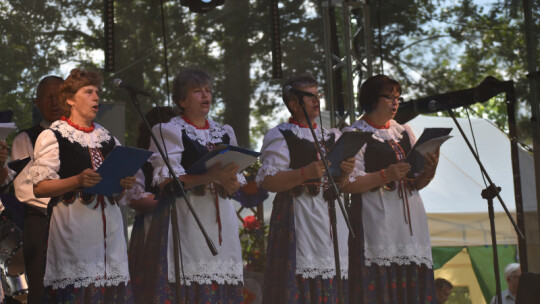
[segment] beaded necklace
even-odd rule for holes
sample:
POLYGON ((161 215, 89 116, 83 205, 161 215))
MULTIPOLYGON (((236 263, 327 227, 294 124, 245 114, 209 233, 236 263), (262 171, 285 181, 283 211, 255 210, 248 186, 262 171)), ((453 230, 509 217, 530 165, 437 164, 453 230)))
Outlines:
POLYGON ((95 129, 95 125, 94 122, 91 122, 91 126, 89 127, 82 127, 74 123, 68 118, 67 118, 64 116, 62 116, 61 119, 62 121, 66 121, 69 125, 78 130, 86 133, 90 133, 95 129))
POLYGON ((187 118, 186 116, 182 115, 182 119, 187 123, 200 130, 209 129, 209 124, 208 120, 205 120, 205 125, 203 127, 199 127, 195 125, 192 121, 187 118))

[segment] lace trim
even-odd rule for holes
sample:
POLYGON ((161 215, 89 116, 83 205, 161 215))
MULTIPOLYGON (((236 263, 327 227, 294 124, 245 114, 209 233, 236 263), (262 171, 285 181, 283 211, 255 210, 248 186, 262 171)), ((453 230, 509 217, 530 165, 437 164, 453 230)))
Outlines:
POLYGON ((137 185, 132 188, 133 189, 128 190, 126 194, 128 203, 130 205, 132 200, 138 200, 144 198, 146 198, 148 194, 148 192, 146 192, 144 188, 143 188, 139 185, 137 185))
POLYGON ((51 168, 47 166, 35 165, 33 165, 28 171, 28 173, 25 182, 30 183, 30 182, 35 185, 44 180, 53 179, 59 179, 59 175, 51 168))
POLYGON ((381 266, 389 266, 393 263, 400 265, 408 265, 415 264, 420 265, 425 264, 430 270, 433 265, 432 259, 428 257, 422 256, 396 256, 394 257, 380 257, 366 258, 365 260, 367 266, 371 266, 371 264, 375 264, 381 266))
POLYGON ((366 132, 371 132, 373 133, 372 137, 377 140, 383 142, 390 140, 393 140, 397 142, 401 140, 403 136, 402 134, 405 130, 405 128, 399 124, 394 120, 390 120, 390 125, 388 129, 379 129, 375 128, 363 120, 361 119, 355 122, 350 128, 357 129, 366 132))
MULTIPOLYGON (((163 165, 159 167, 156 167, 154 170, 153 180, 152 184, 155 186, 160 184, 164 182, 166 179, 171 178, 171 176, 167 167, 167 166, 163 165)), ((172 163, 171 165, 174 171, 175 176, 185 175, 186 173, 184 168, 180 166, 174 166, 172 163)))
POLYGON ((56 273, 47 273, 44 279, 44 286, 52 286, 53 289, 61 289, 73 284, 74 288, 86 287, 92 284, 99 287, 102 286, 117 286, 122 283, 127 285, 130 280, 127 263, 109 262, 108 260, 107 265, 107 273, 105 278, 105 266, 103 262, 98 262, 96 266, 95 264, 90 265, 80 262, 74 265, 57 265, 56 270, 55 268, 56 273))
MULTIPOLYGON (((226 261, 202 261, 184 264, 185 278, 181 278, 181 283, 190 286, 192 282, 199 284, 211 284, 213 281, 219 284, 228 284, 235 285, 243 282, 243 270, 242 263, 236 262, 232 260, 226 261)), ((170 283, 175 283, 176 279, 174 275, 174 262, 172 265, 168 265, 168 279, 170 283)))
POLYGON ((364 171, 360 170, 359 169, 355 167, 353 171, 349 176, 349 182, 351 183, 356 181, 356 177, 360 176, 364 176, 367 174, 364 171))
POLYGON ((198 129, 194 126, 188 123, 183 119, 178 116, 171 119, 170 123, 171 122, 180 127, 181 129, 186 131, 186 135, 193 140, 197 140, 202 146, 207 146, 208 143, 205 135, 208 131, 209 135, 209 142, 213 144, 217 144, 222 142, 222 138, 226 133, 225 129, 220 125, 212 120, 208 120, 209 125, 209 129, 198 129))
POLYGON ((72 127, 66 122, 61 120, 59 120, 53 123, 50 128, 59 132, 63 138, 68 139, 71 143, 75 142, 79 144, 83 147, 96 148, 101 148, 103 142, 108 142, 111 138, 111 136, 106 129, 96 123, 94 131, 90 133, 83 132, 72 127))
MULTIPOLYGON (((323 279, 327 279, 332 278, 336 276, 335 263, 334 257, 321 258, 305 257, 297 258, 296 274, 301 276, 306 279, 314 278, 321 275, 323 279)), ((349 263, 347 255, 346 257, 340 257, 340 265, 341 275, 342 279, 348 279, 348 273, 349 263)))
POLYGON ((287 168, 288 169, 281 168, 266 164, 263 164, 259 170, 256 177, 256 182, 259 187, 266 177, 267 176, 273 176, 276 174, 281 171, 290 171, 293 169, 287 168))
MULTIPOLYGON (((301 139, 307 140, 311 142, 315 141, 314 140, 313 137, 309 128, 301 128, 297 125, 295 124, 285 123, 281 123, 276 127, 280 130, 287 130, 292 131, 295 136, 301 139)), ((323 140, 322 137, 322 130, 320 126, 314 130, 316 135, 319 140, 323 140)), ((329 130, 324 129, 324 140, 328 140, 329 139, 332 132, 328 131, 329 130)))
POLYGON ((247 183, 246 179, 244 175, 245 174, 239 173, 237 175, 237 179, 241 186, 245 186, 247 183))
POLYGON ((15 175, 16 175, 16 172, 8 167, 4 167, 7 169, 7 176, 5 180, 1 186, 5 186, 6 185, 11 181, 13 180, 15 175))

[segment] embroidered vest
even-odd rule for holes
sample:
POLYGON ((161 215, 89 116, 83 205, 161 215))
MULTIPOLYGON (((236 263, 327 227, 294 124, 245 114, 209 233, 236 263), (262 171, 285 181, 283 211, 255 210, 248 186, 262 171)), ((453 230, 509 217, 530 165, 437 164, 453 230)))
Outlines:
MULTIPOLYGON (((318 153, 314 142, 304 139, 299 138, 290 130, 280 130, 286 142, 289 149, 290 161, 289 167, 292 169, 297 169, 308 165, 312 162, 318 160, 317 153, 318 153)), ((303 185, 297 186, 289 190, 290 194, 294 197, 301 195, 304 190, 313 195, 317 195, 319 192, 319 187, 316 183, 320 182, 319 178, 305 181, 303 185)), ((321 140, 320 142, 323 146, 323 153, 327 153, 330 148, 335 142, 335 133, 329 133, 329 138, 326 140, 321 140)))
MULTIPOLYGON (((58 172, 60 179, 71 177, 76 175, 88 168, 93 168, 91 160, 90 151, 88 147, 83 147, 77 142, 71 142, 65 138, 56 130, 52 130, 57 139, 59 147, 59 152, 60 168, 58 172)), ((49 205, 55 206, 60 199, 66 204, 72 204, 78 193, 81 197, 83 203, 89 203, 93 200, 94 195, 85 193, 81 193, 77 191, 73 191, 64 194, 60 197, 51 198, 51 202, 49 205)), ((105 159, 112 150, 116 144, 114 139, 111 135, 110 138, 107 142, 102 142, 102 147, 98 148, 105 159)))

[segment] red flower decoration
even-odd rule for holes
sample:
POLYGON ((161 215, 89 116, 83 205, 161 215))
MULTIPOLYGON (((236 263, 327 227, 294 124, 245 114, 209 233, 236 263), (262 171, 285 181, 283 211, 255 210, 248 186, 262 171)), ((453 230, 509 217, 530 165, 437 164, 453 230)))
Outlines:
POLYGON ((164 301, 164 304, 171 304, 171 300, 168 299, 164 301))
POLYGON ((371 285, 368 285, 368 289, 369 291, 373 291, 375 288, 373 284, 369 284, 371 285))
POLYGON ((430 295, 427 296, 428 301, 431 301, 432 300, 432 296, 430 295))
POLYGON ((260 224, 260 223, 256 218, 255 216, 246 216, 244 219, 243 227, 249 230, 259 229, 261 225, 260 224))
POLYGON ((392 289, 396 289, 397 285, 396 282, 392 282, 391 287, 392 289))
POLYGON ((216 291, 218 288, 218 284, 213 282, 212 285, 212 291, 216 291))

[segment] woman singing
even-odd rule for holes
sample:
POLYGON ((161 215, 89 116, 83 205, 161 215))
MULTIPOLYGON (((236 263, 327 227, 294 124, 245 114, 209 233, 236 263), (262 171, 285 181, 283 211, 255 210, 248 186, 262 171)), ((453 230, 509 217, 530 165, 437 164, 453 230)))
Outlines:
POLYGON ((364 115, 349 128, 342 130, 346 132, 352 130, 373 133, 370 139, 361 149, 356 156, 355 181, 345 186, 342 191, 354 193, 349 214, 356 238, 349 238, 350 273, 349 282, 349 303, 435 303, 434 279, 430 240, 426 214, 418 190, 428 185, 435 173, 438 160, 438 153, 428 153, 425 159, 425 166, 421 165, 423 158, 413 166, 403 161, 416 141, 415 136, 408 125, 400 125, 393 119, 398 109, 401 92, 401 87, 398 82, 382 74, 367 79, 361 87, 359 99, 361 108, 365 111, 364 115))
MULTIPOLYGON (((237 216, 229 197, 239 189, 241 182, 246 182, 242 175, 237 175, 238 166, 234 163, 213 165, 205 174, 187 174, 186 170, 209 151, 219 144, 237 145, 234 132, 230 126, 219 124, 207 118, 212 102, 211 78, 205 71, 193 68, 183 68, 173 81, 173 100, 181 110, 181 114, 173 118, 167 123, 155 125, 152 130, 158 137, 158 142, 163 145, 174 172, 169 172, 160 155, 156 153, 151 158, 153 168, 153 184, 162 190, 158 208, 163 204, 169 206, 176 201, 180 244, 178 254, 183 265, 179 283, 175 279, 175 257, 173 240, 172 221, 166 220, 162 225, 164 230, 161 235, 158 272, 159 276, 153 283, 157 291, 149 293, 145 303, 162 303, 167 299, 175 303, 179 296, 182 303, 240 303, 244 300, 242 294, 243 270, 237 216), (172 191, 171 174, 177 176, 189 191, 189 198, 201 221, 217 249, 219 255, 213 256, 184 199, 172 191), (176 294, 176 284, 181 284, 181 295, 176 294)), ((158 152, 156 145, 151 142, 149 151, 158 152)))
MULTIPOLYGON (((317 151, 313 137, 307 124, 307 117, 311 120, 323 152, 326 153, 340 134, 337 130, 329 131, 316 124, 315 120, 320 114, 317 81, 309 74, 304 74, 290 78, 283 86, 283 99, 292 116, 287 123, 283 123, 273 128, 265 135, 261 158, 262 166, 257 177, 257 182, 269 191, 277 192, 274 202, 270 225, 263 303, 337 303, 339 295, 335 278, 336 272, 328 204, 323 197, 323 192, 330 191, 325 174, 325 168, 317 151), (303 112, 299 98, 285 90, 289 87, 309 94, 303 97, 308 117, 303 112)), ((347 279, 348 271, 348 252, 347 241, 348 231, 342 215, 338 208, 337 212, 337 231, 342 279, 347 279)), ((354 168, 354 157, 341 163, 342 175, 338 182, 342 186, 348 182, 348 176, 354 168)), ((346 297, 347 289, 343 288, 346 297)))
MULTIPOLYGON (((45 288, 44 303, 131 303, 132 299, 124 228, 120 208, 117 206, 126 200, 125 190, 118 199, 82 193, 82 188, 94 186, 102 180, 101 176, 95 171, 118 142, 107 130, 93 122, 98 111, 99 101, 98 94, 102 79, 100 75, 95 72, 73 69, 60 88, 60 105, 65 115, 40 134, 37 140, 34 153, 35 161, 29 172, 36 197, 53 197, 47 207, 50 218, 44 282, 45 288)), ((124 189, 132 188, 136 177, 126 177, 119 182, 124 189)))

